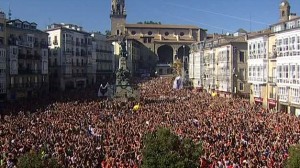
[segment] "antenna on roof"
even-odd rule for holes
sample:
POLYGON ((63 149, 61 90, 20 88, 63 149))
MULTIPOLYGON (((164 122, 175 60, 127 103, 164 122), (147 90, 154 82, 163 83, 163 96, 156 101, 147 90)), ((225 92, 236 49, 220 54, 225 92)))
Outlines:
POLYGON ((9 13, 8 11, 9 20, 11 20, 12 12, 11 14, 10 2, 12 1, 9 1, 9 13))
POLYGON ((252 16, 250 12, 250 16, 249 25, 250 23, 249 27, 250 25, 249 30, 250 28, 249 32, 253 31, 252 30, 252 16))

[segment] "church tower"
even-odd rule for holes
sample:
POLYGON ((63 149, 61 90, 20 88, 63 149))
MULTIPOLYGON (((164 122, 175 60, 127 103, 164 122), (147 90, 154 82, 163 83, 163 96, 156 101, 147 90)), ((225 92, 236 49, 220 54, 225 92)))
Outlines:
POLYGON ((125 0, 112 0, 111 8, 111 12, 110 16, 111 20, 111 35, 121 35, 125 33, 126 15, 125 4, 125 0))
POLYGON ((280 22, 288 21, 289 20, 290 12, 290 5, 288 1, 289 0, 283 0, 280 5, 280 22))

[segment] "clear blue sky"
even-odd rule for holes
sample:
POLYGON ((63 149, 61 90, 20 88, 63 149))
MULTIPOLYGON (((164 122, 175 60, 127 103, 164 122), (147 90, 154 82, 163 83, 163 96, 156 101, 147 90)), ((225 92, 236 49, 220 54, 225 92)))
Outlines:
MULTIPOLYGON (((127 12, 127 23, 135 23, 141 21, 159 21, 165 24, 176 24, 195 25, 208 30, 209 33, 234 32, 239 28, 243 28, 248 31, 250 30, 259 30, 268 27, 268 24, 272 24, 277 22, 279 18, 279 5, 282 0, 125 0, 127 12)), ((87 31, 103 31, 110 29, 110 20, 109 16, 111 3, 111 0, 0 0, 0 9, 8 13, 9 3, 12 11, 12 19, 19 19, 37 23, 39 28, 44 30, 49 23, 71 23, 80 25, 87 31)), ((300 0, 289 0, 291 7, 291 11, 300 15, 300 0)))

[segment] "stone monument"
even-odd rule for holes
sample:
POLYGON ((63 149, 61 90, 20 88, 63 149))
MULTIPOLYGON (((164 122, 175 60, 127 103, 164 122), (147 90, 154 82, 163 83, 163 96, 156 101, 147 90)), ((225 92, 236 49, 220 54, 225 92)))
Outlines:
POLYGON ((121 56, 119 59, 119 67, 117 71, 116 72, 116 77, 115 92, 114 97, 118 99, 126 100, 131 99, 138 100, 139 98, 139 94, 138 90, 136 86, 131 84, 130 81, 131 74, 127 67, 127 61, 128 53, 126 47, 127 43, 126 45, 125 36, 120 43, 121 47, 121 56))

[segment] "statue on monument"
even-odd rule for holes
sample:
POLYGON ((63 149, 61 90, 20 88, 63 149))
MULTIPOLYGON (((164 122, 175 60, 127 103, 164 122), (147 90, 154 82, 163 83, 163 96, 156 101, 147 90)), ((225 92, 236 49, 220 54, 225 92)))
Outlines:
POLYGON ((119 67, 117 71, 116 72, 116 86, 115 97, 118 98, 123 98, 127 99, 129 98, 138 99, 139 97, 139 93, 137 89, 134 85, 131 84, 130 79, 131 75, 129 70, 127 66, 127 60, 128 56, 126 40, 126 36, 123 36, 119 43, 121 47, 121 49, 119 61, 119 67))
POLYGON ((126 45, 125 35, 120 43, 121 47, 121 53, 122 57, 125 57, 127 61, 127 59, 128 53, 126 47, 127 43, 126 45))

